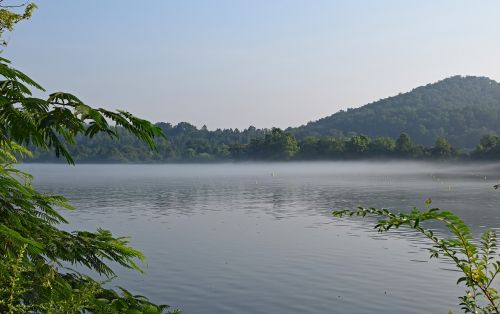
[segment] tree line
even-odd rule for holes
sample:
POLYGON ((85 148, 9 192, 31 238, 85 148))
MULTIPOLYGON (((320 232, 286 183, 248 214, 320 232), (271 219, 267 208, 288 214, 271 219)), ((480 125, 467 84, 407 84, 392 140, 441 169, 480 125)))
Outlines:
MULTIPOLYGON (((174 126, 167 123, 156 124, 166 134, 166 138, 156 138, 158 150, 152 153, 140 140, 121 129, 117 131, 119 139, 115 141, 104 135, 97 135, 92 138, 80 136, 75 139, 76 144, 69 147, 69 151, 76 161, 90 163, 146 163, 179 162, 251 161, 322 160, 362 159, 454 159, 500 159, 500 137, 495 135, 484 135, 474 150, 464 151, 450 144, 446 138, 438 136, 433 145, 427 146, 415 143, 407 133, 400 134, 397 138, 385 137, 371 137, 364 135, 356 135, 349 137, 323 137, 309 136, 299 140, 291 133, 278 128, 266 129, 257 129, 253 127, 240 131, 236 129, 229 129, 210 131, 205 127, 199 129, 188 123, 183 122, 174 126)), ((59 162, 54 154, 38 149, 33 149, 34 153, 32 158, 26 158, 24 162, 59 162)))
POLYGON ((485 77, 464 76, 453 76, 435 83, 416 88, 409 92, 400 94, 373 102, 360 107, 340 111, 330 116, 309 123, 300 127, 287 129, 299 139, 303 139, 307 136, 345 136, 349 137, 358 134, 364 134, 372 137, 385 136, 397 138, 401 132, 409 133, 415 143, 432 146, 437 137, 445 137, 452 145, 471 150, 476 146, 481 137, 487 134, 500 134, 500 83, 485 77))

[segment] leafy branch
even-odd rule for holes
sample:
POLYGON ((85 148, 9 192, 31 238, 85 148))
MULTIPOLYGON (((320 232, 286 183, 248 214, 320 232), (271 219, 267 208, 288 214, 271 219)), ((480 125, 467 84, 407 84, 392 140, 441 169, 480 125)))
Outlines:
MULTIPOLYGON (((124 129, 147 144, 151 150, 156 150, 154 138, 163 136, 161 129, 146 121, 124 111, 111 111, 101 108, 92 108, 73 95, 60 92, 50 94, 46 99, 33 97, 32 89, 44 92, 43 88, 28 76, 10 65, 10 61, 0 57, 0 313, 164 313, 168 306, 152 304, 146 297, 133 295, 123 288, 121 293, 103 287, 100 283, 75 271, 59 271, 65 264, 82 265, 109 278, 115 275, 108 263, 114 262, 124 267, 142 271, 136 262, 144 259, 143 254, 129 246, 128 237, 114 237, 110 231, 99 229, 95 232, 83 231, 70 232, 59 229, 59 225, 67 222, 58 209, 74 209, 63 196, 40 193, 33 187, 31 175, 16 168, 17 158, 31 154, 27 146, 55 151, 56 156, 63 156, 72 165, 73 159, 68 150, 68 145, 74 144, 76 135, 91 137, 103 132, 115 140, 119 135, 117 128, 124 129)), ((4 21, 5 8, 0 0, 0 21, 4 21)), ((11 29, 0 24, 0 35, 4 28, 11 29)))
MULTIPOLYGON (((494 287, 496 277, 500 271, 500 263, 499 256, 496 251, 497 245, 496 233, 491 230, 484 232, 478 244, 476 244, 469 228, 458 216, 449 211, 444 211, 437 208, 431 208, 424 211, 415 208, 408 213, 394 213, 387 209, 367 208, 360 207, 355 210, 346 210, 334 211, 333 215, 337 217, 352 216, 364 217, 369 216, 380 217, 375 227, 379 232, 384 232, 404 226, 415 230, 422 234, 433 243, 432 248, 429 249, 431 258, 438 258, 442 256, 453 262, 456 267, 462 272, 462 276, 457 280, 457 284, 463 283, 466 287, 465 295, 459 298, 462 310, 466 313, 500 313, 500 309, 498 301, 499 297, 497 291, 494 287), (438 221, 444 224, 451 233, 451 237, 445 238, 436 235, 431 229, 424 227, 421 223, 432 220, 438 221)), ((429 198, 426 202, 426 206, 430 207, 431 202, 429 198)))

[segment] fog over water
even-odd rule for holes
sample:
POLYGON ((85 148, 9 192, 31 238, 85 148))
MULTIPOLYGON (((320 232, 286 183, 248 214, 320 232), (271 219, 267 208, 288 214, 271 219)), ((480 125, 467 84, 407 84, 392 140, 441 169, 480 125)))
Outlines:
MULTIPOLYGON (((445 270, 453 267, 445 262, 429 261, 426 239, 404 229, 382 235, 373 230, 374 219, 339 219, 331 216, 331 211, 362 206, 386 207, 399 210, 410 210, 413 206, 423 207, 425 199, 431 197, 434 206, 453 211, 462 217, 472 228, 474 234, 500 226, 499 200, 500 192, 492 188, 500 178, 500 164, 458 164, 403 162, 339 162, 303 163, 176 164, 160 165, 79 165, 75 167, 49 164, 26 164, 21 167, 35 175, 35 185, 44 191, 63 194, 79 209, 65 214, 72 224, 71 228, 94 229, 100 226, 112 230, 115 235, 130 235, 132 244, 148 257, 144 275, 116 268, 119 278, 112 283, 125 286, 134 292, 151 296, 154 301, 166 303, 190 313, 444 313, 449 309, 456 311, 457 298, 464 288, 454 285, 459 273, 445 270)), ((444 233, 441 226, 432 226, 444 233)))

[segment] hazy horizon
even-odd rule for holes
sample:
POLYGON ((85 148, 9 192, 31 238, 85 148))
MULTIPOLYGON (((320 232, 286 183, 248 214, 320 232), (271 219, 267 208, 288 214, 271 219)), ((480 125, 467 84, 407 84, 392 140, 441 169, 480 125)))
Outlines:
POLYGON ((169 2, 156 0, 143 4, 113 0, 77 2, 38 0, 39 8, 30 21, 22 23, 6 37, 9 43, 3 54, 19 68, 41 83, 48 91, 63 90, 74 93, 89 104, 111 109, 122 108, 152 121, 176 123, 185 121, 200 127, 216 128, 279 127, 298 126, 348 108, 356 107, 456 75, 484 76, 500 81, 500 44, 494 40, 500 32, 500 20, 494 15, 500 8, 500 2, 442 1, 438 3, 414 3, 391 1, 361 4, 344 1, 265 1, 211 1, 169 2))

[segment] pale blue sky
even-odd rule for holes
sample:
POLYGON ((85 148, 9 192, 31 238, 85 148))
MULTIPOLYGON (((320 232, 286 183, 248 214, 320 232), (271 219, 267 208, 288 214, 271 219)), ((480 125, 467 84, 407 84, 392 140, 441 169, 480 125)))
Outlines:
POLYGON ((457 74, 486 76, 500 81, 500 1, 443 1, 390 1, 236 0, 177 1, 157 0, 142 1, 112 0, 38 0, 39 9, 31 21, 19 25, 15 32, 7 35, 9 43, 2 56, 12 59, 17 67, 31 75, 50 91, 61 90, 73 92, 89 104, 113 109, 122 108, 153 121, 177 122, 187 121, 199 126, 206 124, 209 128, 295 126, 329 115, 341 109, 357 106, 457 74))

